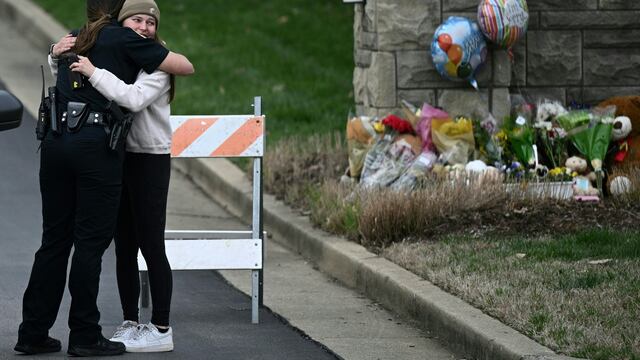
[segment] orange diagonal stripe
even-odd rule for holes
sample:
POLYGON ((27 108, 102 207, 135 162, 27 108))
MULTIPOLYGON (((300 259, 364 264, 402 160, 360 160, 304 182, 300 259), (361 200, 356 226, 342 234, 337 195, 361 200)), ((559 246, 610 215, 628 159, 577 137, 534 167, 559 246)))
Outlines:
POLYGON ((263 135, 263 121, 262 117, 255 117, 249 119, 236 131, 231 135, 216 149, 212 152, 211 156, 239 156, 261 136, 263 135))
POLYGON ((178 128, 173 133, 171 155, 175 157, 178 156, 190 145, 208 129, 217 121, 217 118, 193 118, 186 121, 178 128))

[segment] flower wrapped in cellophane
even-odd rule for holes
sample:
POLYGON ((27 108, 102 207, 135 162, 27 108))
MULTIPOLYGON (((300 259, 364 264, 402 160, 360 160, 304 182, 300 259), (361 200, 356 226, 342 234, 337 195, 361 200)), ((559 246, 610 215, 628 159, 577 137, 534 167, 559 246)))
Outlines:
POLYGON ((569 112, 562 106, 560 102, 545 99, 538 102, 536 109, 536 115, 533 127, 537 129, 538 149, 540 149, 539 155, 541 159, 540 161, 554 168, 560 168, 567 158, 567 142, 568 140, 566 131, 559 125, 557 118, 569 112))
POLYGON ((452 164, 467 164, 475 149, 475 142, 472 122, 469 118, 459 117, 454 120, 450 119, 432 119, 432 139, 440 155, 440 160, 445 163, 452 164))
POLYGON ((567 132, 573 144, 580 153, 588 159, 597 176, 597 187, 602 192, 602 187, 603 171, 602 167, 610 142, 615 112, 615 106, 605 108, 597 108, 589 112, 585 110, 574 111, 559 117, 558 121, 567 132))
POLYGON ((496 135, 498 130, 497 127, 497 122, 491 113, 483 110, 481 111, 476 111, 473 118, 473 129, 477 150, 476 158, 481 160, 488 164, 498 167, 502 165, 503 161, 502 157, 503 153, 503 149, 496 135))
POLYGON ((407 121, 394 115, 391 115, 382 120, 385 130, 384 135, 375 142, 367 154, 364 163, 360 184, 365 187, 385 187, 389 186, 400 177, 413 162, 416 156, 420 151, 422 146, 418 138, 412 134, 414 130, 411 124, 407 121))
POLYGON ((359 178, 363 168, 365 157, 375 139, 380 135, 375 131, 374 124, 376 123, 375 118, 365 117, 366 116, 354 117, 350 117, 346 126, 349 168, 349 173, 352 178, 359 178))
POLYGON ((511 151, 513 152, 517 159, 524 167, 529 168, 535 167, 536 163, 535 155, 533 146, 535 142, 535 135, 533 130, 527 120, 522 116, 518 116, 513 123, 507 124, 506 131, 511 151))
POLYGON ((590 164, 596 172, 602 171, 603 161, 606 155, 610 141, 615 111, 615 107, 610 107, 606 108, 596 108, 590 112, 585 110, 572 111, 562 116, 558 117, 558 121, 566 131, 569 138, 578 151, 589 160, 590 164))

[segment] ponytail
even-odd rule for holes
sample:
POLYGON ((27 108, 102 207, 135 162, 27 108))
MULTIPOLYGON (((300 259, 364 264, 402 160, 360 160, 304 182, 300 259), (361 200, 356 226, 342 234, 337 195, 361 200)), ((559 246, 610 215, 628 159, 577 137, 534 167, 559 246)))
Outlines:
POLYGON ((89 22, 84 25, 80 30, 74 47, 72 51, 79 55, 87 56, 88 52, 94 45, 97 40, 98 35, 101 30, 106 26, 111 23, 111 15, 105 14, 97 20, 93 22, 89 22))
POLYGON ((112 19, 117 17, 122 8, 125 0, 87 0, 86 4, 87 8, 87 22, 80 30, 75 44, 71 51, 77 54, 87 56, 90 49, 94 46, 100 32, 104 27, 111 23, 112 19))

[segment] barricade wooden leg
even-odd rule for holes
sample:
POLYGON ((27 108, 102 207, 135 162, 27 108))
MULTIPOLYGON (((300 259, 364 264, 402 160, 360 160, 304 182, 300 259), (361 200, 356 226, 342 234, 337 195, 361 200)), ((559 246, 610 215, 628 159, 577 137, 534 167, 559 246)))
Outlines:
POLYGON ((252 270, 252 324, 259 324, 259 315, 260 293, 259 289, 260 283, 259 274, 259 270, 252 270))
POLYGON ((140 307, 143 308, 148 308, 149 306, 150 292, 148 272, 146 271, 140 271, 140 284, 141 282, 140 290, 141 288, 140 297, 140 307))

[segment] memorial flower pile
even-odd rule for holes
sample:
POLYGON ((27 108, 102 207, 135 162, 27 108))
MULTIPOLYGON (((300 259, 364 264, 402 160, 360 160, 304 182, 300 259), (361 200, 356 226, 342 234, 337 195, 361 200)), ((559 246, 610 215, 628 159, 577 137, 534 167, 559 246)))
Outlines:
MULTIPOLYGON (((567 182, 580 175, 567 169, 567 159, 578 156, 588 163, 588 171, 593 171, 597 175, 596 188, 603 194, 604 179, 608 175, 612 162, 607 154, 619 151, 617 143, 611 144, 612 133, 616 116, 616 107, 569 110, 557 101, 543 100, 534 105, 518 99, 514 102, 511 115, 499 121, 484 109, 468 115, 450 116, 456 110, 436 108, 426 103, 419 111, 414 107, 405 107, 405 114, 411 121, 395 115, 390 115, 381 120, 373 118, 351 118, 349 124, 366 119, 367 127, 372 129, 364 141, 353 148, 359 149, 361 160, 365 151, 361 174, 350 174, 352 181, 367 187, 388 187, 401 191, 409 191, 418 188, 422 182, 437 178, 457 178, 473 175, 475 179, 490 174, 502 173, 507 181, 550 182, 567 182), (438 176, 428 176, 436 171, 438 176), (411 108, 413 112, 407 113, 407 108, 411 108)), ((628 135, 615 133, 616 138, 628 135)))

